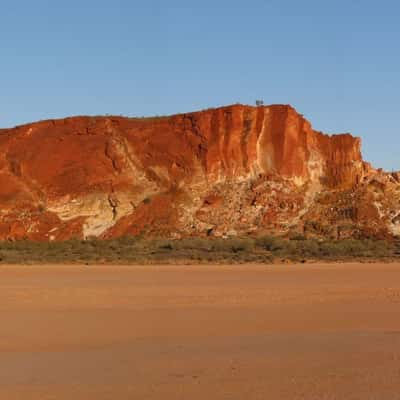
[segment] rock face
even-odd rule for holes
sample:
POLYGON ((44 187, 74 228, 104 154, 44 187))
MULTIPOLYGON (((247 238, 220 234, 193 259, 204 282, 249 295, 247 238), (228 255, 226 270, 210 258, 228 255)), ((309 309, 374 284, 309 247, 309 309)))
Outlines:
POLYGON ((83 238, 96 237, 107 238, 131 234, 162 235, 176 237, 191 235, 231 235, 252 233, 301 234, 338 237, 353 236, 380 236, 400 234, 400 180, 398 174, 388 174, 374 169, 362 159, 359 139, 347 134, 329 136, 313 130, 309 122, 288 105, 257 107, 234 105, 221 108, 161 118, 84 117, 44 121, 14 128, 0 130, 0 239, 60 240, 75 237, 83 238))

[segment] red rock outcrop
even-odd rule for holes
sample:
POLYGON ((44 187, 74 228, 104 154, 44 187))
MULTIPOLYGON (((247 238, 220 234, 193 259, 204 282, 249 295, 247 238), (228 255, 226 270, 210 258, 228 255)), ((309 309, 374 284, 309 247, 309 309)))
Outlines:
POLYGON ((350 234, 361 233, 376 223, 375 232, 398 233, 399 206, 396 176, 376 171, 361 159, 360 140, 348 134, 330 136, 314 131, 308 121, 290 106, 280 105, 261 107, 234 105, 225 107, 161 118, 78 117, 40 122, 0 131, 0 239, 15 239, 58 240, 73 237, 108 237, 143 233, 176 236, 200 234, 226 235, 261 231, 286 232, 307 230, 314 223, 314 234, 338 235, 339 225, 351 225, 350 234), (341 193, 346 199, 349 192, 359 201, 351 206, 358 212, 341 212, 349 207, 348 202, 338 203, 341 193), (379 199, 373 181, 383 182, 383 191, 390 191, 390 197, 379 199), (328 195, 332 197, 325 205, 318 202, 328 195), (318 227, 329 222, 329 233, 318 227), (369 221, 363 221, 366 209, 376 210, 367 213, 369 221))

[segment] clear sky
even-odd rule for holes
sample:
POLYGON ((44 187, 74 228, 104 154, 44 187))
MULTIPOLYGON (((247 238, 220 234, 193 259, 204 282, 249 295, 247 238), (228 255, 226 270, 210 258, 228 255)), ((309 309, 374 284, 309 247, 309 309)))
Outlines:
POLYGON ((309 119, 315 128, 329 133, 346 132, 362 137, 364 158, 386 169, 400 169, 400 2, 396 0, 251 0, 141 0, 0 0, 0 127, 7 127, 41 119, 87 114, 123 114, 129 116, 160 115, 189 111, 239 102, 253 104, 256 99, 263 99, 267 103, 290 103, 309 119))

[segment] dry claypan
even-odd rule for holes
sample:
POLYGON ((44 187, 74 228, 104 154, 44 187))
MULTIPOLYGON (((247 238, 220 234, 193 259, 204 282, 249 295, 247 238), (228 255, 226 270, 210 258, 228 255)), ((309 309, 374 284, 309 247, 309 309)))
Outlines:
POLYGON ((225 400, 260 399, 374 399, 397 400, 400 389, 399 369, 400 349, 400 264, 322 264, 312 265, 296 264, 273 266, 248 265, 225 266, 217 265, 187 266, 93 266, 59 265, 19 267, 0 266, 0 398, 10 400, 32 400, 55 399, 59 400, 164 399, 225 400))

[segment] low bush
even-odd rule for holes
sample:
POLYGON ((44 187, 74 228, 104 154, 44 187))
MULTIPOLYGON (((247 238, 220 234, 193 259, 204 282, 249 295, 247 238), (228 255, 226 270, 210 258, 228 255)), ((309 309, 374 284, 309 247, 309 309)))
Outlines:
POLYGON ((286 239, 272 236, 255 237, 207 238, 196 237, 177 240, 156 238, 146 239, 139 237, 126 237, 109 240, 72 240, 56 242, 12 241, 0 241, 0 263, 7 264, 52 263, 140 263, 169 262, 191 260, 198 262, 223 262, 227 263, 246 262, 270 262, 277 258, 293 260, 318 259, 335 260, 361 258, 377 258, 400 257, 399 244, 395 242, 368 239, 324 240, 297 238, 286 239))

